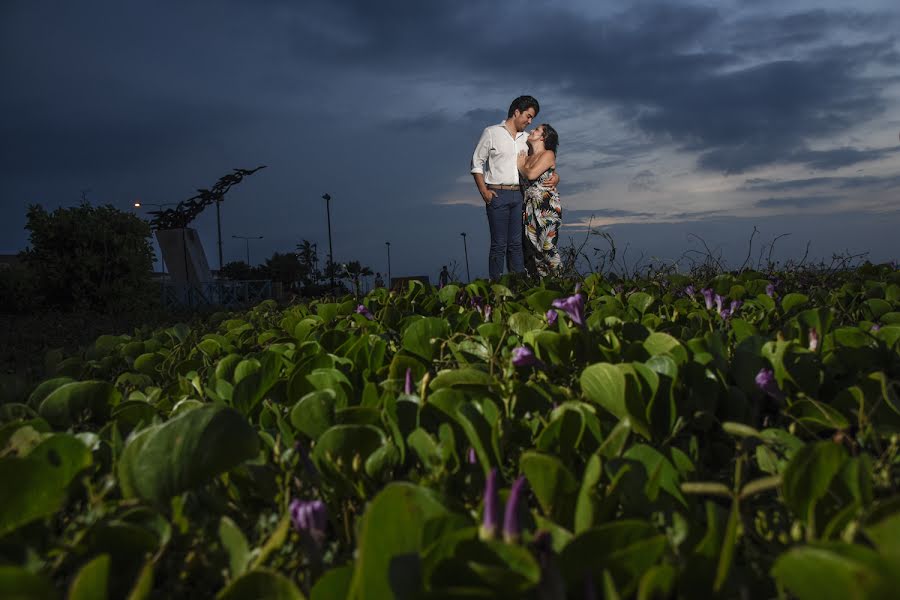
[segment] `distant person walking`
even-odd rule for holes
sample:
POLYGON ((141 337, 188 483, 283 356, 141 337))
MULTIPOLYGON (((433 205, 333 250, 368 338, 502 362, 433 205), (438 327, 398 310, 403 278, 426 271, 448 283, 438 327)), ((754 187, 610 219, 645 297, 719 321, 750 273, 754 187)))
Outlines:
POLYGON ((380 272, 376 272, 375 276, 374 285, 375 288, 379 288, 384 287, 384 281, 381 276, 380 272))
POLYGON ((446 265, 444 265, 439 275, 439 287, 442 288, 450 283, 450 274, 446 265))
MULTIPOLYGON (((520 152, 527 152, 525 129, 539 113, 540 107, 538 101, 530 96, 521 96, 512 101, 508 111, 507 119, 499 124, 485 128, 476 146, 471 163, 471 172, 479 192, 485 204, 491 239, 489 254, 489 274, 492 279, 498 279, 504 271, 504 257, 508 272, 524 273, 524 261, 522 243, 523 219, 523 199, 517 166, 517 158, 520 152)), ((545 184, 555 186, 560 178, 554 172, 545 184)))
POLYGON ((558 232, 561 224, 562 212, 559 194, 555 188, 546 186, 556 167, 556 152, 559 142, 558 133, 548 124, 543 124, 533 129, 527 140, 529 152, 519 154, 517 163, 524 191, 524 217, 525 231, 524 252, 527 272, 543 277, 558 274, 561 266, 561 260, 558 248, 558 232))

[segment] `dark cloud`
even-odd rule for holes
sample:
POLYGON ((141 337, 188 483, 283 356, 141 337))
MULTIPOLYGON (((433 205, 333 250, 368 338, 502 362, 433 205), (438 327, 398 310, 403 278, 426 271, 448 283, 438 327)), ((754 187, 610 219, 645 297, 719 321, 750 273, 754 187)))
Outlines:
POLYGON ((780 180, 774 180, 762 178, 755 178, 746 180, 740 189, 745 191, 766 192, 773 192, 778 193, 827 188, 839 190, 856 191, 869 190, 873 191, 888 190, 900 187, 900 175, 888 176, 864 176, 833 177, 817 177, 800 179, 780 180))
POLYGON ((860 149, 847 147, 823 151, 804 150, 796 153, 791 157, 792 161, 803 164, 815 170, 834 170, 864 162, 879 160, 898 153, 899 147, 878 149, 860 149))
POLYGON ((809 196, 769 198, 756 201, 754 205, 760 208, 806 208, 817 207, 825 205, 833 204, 843 199, 841 196, 818 196, 813 195, 809 196))

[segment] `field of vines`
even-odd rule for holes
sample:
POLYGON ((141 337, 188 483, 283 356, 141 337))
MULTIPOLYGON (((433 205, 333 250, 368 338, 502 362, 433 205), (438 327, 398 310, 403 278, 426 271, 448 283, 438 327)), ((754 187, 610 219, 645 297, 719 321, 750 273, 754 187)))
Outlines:
POLYGON ((700 280, 677 274, 624 282, 593 275, 581 280, 477 282, 434 289, 412 281, 405 289, 279 306, 269 300, 247 311, 218 313, 198 323, 101 337, 78 354, 47 353, 45 380, 3 389, 0 398, 0 597, 89 599, 212 598, 229 599, 415 599, 888 598, 900 595, 900 273, 889 265, 868 265, 819 277, 814 274, 741 272, 700 280))

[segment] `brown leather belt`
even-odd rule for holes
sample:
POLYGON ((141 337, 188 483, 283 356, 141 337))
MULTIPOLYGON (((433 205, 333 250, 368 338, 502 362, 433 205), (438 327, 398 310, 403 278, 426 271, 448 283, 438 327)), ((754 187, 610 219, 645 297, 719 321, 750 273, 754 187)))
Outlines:
POLYGON ((519 190, 521 189, 520 185, 507 185, 487 184, 487 188, 493 190, 519 190))

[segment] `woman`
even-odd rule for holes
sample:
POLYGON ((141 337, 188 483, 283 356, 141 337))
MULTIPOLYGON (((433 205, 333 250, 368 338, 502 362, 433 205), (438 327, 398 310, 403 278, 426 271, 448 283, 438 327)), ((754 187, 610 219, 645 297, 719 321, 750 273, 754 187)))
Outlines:
POLYGON ((548 124, 541 124, 532 131, 527 140, 529 152, 518 155, 518 167, 524 192, 524 221, 526 241, 523 243, 527 270, 543 277, 550 275, 558 275, 561 265, 561 260, 557 246, 562 213, 559 195, 555 188, 544 186, 556 168, 556 150, 558 146, 558 133, 548 124))

